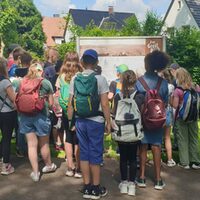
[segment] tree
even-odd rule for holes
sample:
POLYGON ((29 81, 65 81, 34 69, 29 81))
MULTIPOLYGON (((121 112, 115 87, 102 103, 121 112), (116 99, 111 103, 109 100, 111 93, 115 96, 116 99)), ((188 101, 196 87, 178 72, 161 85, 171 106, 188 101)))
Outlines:
POLYGON ((185 68, 191 73, 193 77, 196 82, 200 83, 200 75, 199 71, 200 67, 200 31, 196 29, 188 27, 183 27, 182 29, 176 30, 175 30, 169 34, 169 36, 167 40, 167 51, 169 54, 173 59, 175 61, 181 66, 185 68))
POLYGON ((8 44, 14 42, 14 43, 18 43, 27 50, 34 52, 40 56, 44 55, 43 54, 43 47, 45 40, 45 36, 43 32, 41 23, 42 21, 42 17, 41 15, 35 6, 32 0, 2 0, 0 3, 0 8, 4 8, 5 12, 4 16, 9 16, 9 18, 12 22, 12 28, 10 28, 10 23, 9 21, 5 20, 6 25, 4 26, 9 27, 9 30, 7 32, 11 31, 14 36, 10 38, 6 38, 6 39, 5 43, 8 44), (15 13, 15 15, 12 14, 15 13))
POLYGON ((164 24, 164 23, 161 17, 158 16, 155 12, 151 11, 147 11, 145 18, 145 19, 142 23, 142 35, 147 36, 155 36, 159 35, 164 24))

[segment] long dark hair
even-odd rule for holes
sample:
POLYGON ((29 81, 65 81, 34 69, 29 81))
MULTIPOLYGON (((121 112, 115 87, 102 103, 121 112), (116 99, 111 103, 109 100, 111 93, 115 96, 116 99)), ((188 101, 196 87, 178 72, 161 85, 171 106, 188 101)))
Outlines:
POLYGON ((122 74, 121 80, 122 82, 122 91, 123 95, 127 97, 128 96, 129 96, 130 89, 133 89, 137 79, 136 74, 135 75, 134 71, 130 70, 128 70, 123 73, 122 74))
POLYGON ((0 76, 2 76, 6 78, 8 78, 7 66, 7 62, 6 59, 5 59, 1 57, 0 58, 0 76))

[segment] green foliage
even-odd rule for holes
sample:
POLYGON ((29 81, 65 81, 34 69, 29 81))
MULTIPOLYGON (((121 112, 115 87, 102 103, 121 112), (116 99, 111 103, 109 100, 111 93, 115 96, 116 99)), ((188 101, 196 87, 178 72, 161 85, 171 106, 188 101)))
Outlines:
POLYGON ((161 17, 158 16, 155 12, 151 11, 147 11, 145 18, 145 19, 142 23, 142 35, 147 36, 156 36, 160 34, 162 28, 164 23, 161 17))
POLYGON ((18 43, 24 48, 27 50, 37 53, 37 55, 41 57, 43 54, 43 45, 45 40, 45 36, 43 32, 41 23, 42 19, 41 15, 35 6, 32 0, 2 0, 0 3, 0 10, 3 10, 3 15, 1 11, 0 17, 2 14, 4 18, 4 20, 0 20, 0 30, 2 33, 4 43, 7 45, 11 43, 18 43), (2 27, 8 31, 2 31, 2 27), (8 38, 7 34, 8 32, 9 36, 8 38))
POLYGON ((178 30, 174 30, 174 32, 170 33, 170 34, 167 40, 167 52, 172 56, 173 60, 177 62, 181 66, 185 68, 192 74, 194 81, 200 83, 199 77, 200 73, 199 71, 200 67, 200 31, 193 28, 186 27, 178 30))
POLYGON ((61 59, 63 60, 66 53, 68 52, 75 51, 76 50, 76 46, 75 42, 70 42, 68 43, 64 43, 60 45, 57 45, 57 48, 61 59))
POLYGON ((125 20, 125 24, 122 29, 120 35, 125 36, 138 36, 142 34, 141 26, 136 17, 134 16, 132 16, 130 17, 125 20))

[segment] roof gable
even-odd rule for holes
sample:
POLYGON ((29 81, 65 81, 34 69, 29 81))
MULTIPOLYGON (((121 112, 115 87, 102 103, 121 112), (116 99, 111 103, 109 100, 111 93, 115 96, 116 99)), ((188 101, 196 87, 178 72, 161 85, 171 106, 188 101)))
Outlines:
POLYGON ((191 13, 193 16, 195 20, 199 27, 200 27, 200 0, 185 0, 186 3, 191 12, 191 13))
POLYGON ((107 11, 100 11, 88 10, 74 9, 70 9, 70 13, 73 19, 74 24, 75 24, 84 28, 92 21, 94 22, 96 26, 100 26, 101 23, 103 19, 107 18, 111 16, 117 22, 117 26, 115 26, 119 29, 121 28, 124 22, 124 20, 132 16, 136 16, 135 15, 134 13, 128 13, 114 12, 113 14, 109 14, 109 12, 107 11))

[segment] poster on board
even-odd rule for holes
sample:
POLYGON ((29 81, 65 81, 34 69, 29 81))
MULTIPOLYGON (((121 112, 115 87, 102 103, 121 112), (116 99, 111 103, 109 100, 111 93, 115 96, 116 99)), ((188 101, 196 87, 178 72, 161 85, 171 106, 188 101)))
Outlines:
POLYGON ((77 38, 77 52, 79 53, 80 57, 86 49, 93 49, 97 51, 99 56, 99 64, 102 68, 102 74, 106 77, 109 82, 116 79, 116 66, 121 65, 119 64, 124 64, 128 65, 130 69, 134 70, 138 76, 142 75, 144 72, 144 59, 145 55, 153 51, 159 49, 157 50, 165 51, 165 37, 159 36, 153 36, 149 37, 81 37, 77 38))

